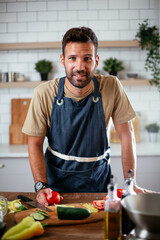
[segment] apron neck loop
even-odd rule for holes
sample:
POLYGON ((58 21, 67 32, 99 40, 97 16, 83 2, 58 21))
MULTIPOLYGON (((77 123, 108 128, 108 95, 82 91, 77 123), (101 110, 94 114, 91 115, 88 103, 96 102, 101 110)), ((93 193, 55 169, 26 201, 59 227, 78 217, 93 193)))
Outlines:
MULTIPOLYGON (((65 77, 61 77, 63 78, 60 78, 59 82, 58 93, 58 101, 60 102, 63 98, 64 87, 65 81, 65 77)), ((95 76, 93 76, 94 88, 94 98, 97 99, 98 97, 99 88, 97 80, 95 76)))
POLYGON ((61 77, 63 78, 60 78, 59 82, 58 91, 58 100, 60 103, 63 98, 64 86, 65 81, 65 77, 61 77))

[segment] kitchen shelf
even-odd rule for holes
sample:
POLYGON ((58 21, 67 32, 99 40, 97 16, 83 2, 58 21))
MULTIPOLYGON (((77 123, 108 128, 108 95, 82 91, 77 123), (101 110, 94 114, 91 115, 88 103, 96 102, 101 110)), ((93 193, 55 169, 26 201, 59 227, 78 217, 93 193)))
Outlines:
MULTIPOLYGON (((26 43, 0 43, 0 50, 15 50, 32 49, 60 49, 62 46, 61 42, 30 42, 26 43)), ((117 41, 113 40, 115 41, 99 41, 99 46, 100 48, 113 47, 139 47, 139 42, 136 40, 123 40, 117 41)))
MULTIPOLYGON (((23 82, 1 82, 0 84, 0 88, 34 88, 40 84, 45 82, 43 81, 25 81, 23 82)), ((148 86, 150 85, 149 80, 143 79, 131 79, 123 80, 124 79, 120 80, 123 86, 148 86)))

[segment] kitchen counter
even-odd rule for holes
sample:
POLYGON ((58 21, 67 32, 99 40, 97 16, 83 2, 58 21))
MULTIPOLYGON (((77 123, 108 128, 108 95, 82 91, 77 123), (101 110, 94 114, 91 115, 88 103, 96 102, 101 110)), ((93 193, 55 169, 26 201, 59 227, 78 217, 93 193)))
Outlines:
MULTIPOLYGON (((25 145, 17 145, 1 144, 0 147, 0 158, 18 158, 27 157, 28 159, 28 146, 24 144, 25 145)), ((141 143, 137 143, 136 147, 137 151, 137 156, 160 156, 160 144, 159 142, 155 143, 143 142, 139 142, 141 143)), ((116 157, 121 155, 121 145, 118 143, 112 143, 110 144, 111 148, 111 155, 112 157, 116 157)), ((46 148, 46 143, 44 146, 44 151, 46 148)))
MULTIPOLYGON (((45 231, 44 234, 36 238, 37 239, 46 240, 51 239, 58 240, 62 239, 69 240, 77 240, 85 239, 90 240, 88 239, 96 240, 103 239, 104 237, 104 222, 103 220, 101 221, 92 223, 88 223, 76 225, 62 226, 53 226, 45 227, 45 231)), ((93 203, 91 202, 95 199, 101 199, 107 194, 103 193, 65 193, 63 194, 64 200, 63 198, 62 204, 69 203, 83 203, 88 202, 93 203)), ((14 214, 7 214, 4 220, 7 224, 7 229, 8 229, 16 224, 15 223, 14 214)), ((17 199, 18 192, 0 192, 0 196, 1 195, 5 197, 9 200, 13 200, 17 199)), ((22 192, 24 193, 19 193, 25 195, 31 198, 31 199, 35 199, 35 193, 29 192, 31 193, 22 192)), ((30 208, 26 203, 23 204, 30 208)))

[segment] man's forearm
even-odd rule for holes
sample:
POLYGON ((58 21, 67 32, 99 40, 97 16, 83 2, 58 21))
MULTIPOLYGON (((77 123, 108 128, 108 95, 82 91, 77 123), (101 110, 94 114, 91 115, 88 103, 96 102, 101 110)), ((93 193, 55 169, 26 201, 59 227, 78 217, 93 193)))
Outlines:
POLYGON ((121 149, 122 159, 122 163, 124 178, 126 179, 128 175, 128 170, 131 169, 133 170, 132 176, 136 183, 136 145, 135 141, 134 132, 133 126, 131 120, 130 122, 123 124, 115 126, 116 130, 121 142, 121 149))
POLYGON ((133 138, 129 141, 124 141, 122 140, 121 144, 122 158, 122 162, 124 178, 126 179, 128 176, 128 170, 131 169, 132 169, 133 173, 132 174, 133 180, 134 178, 134 183, 136 183, 136 164, 137 166, 136 161, 137 163, 136 156, 136 145, 134 137, 131 137, 133 138))
POLYGON ((38 181, 47 182, 46 170, 46 166, 45 159, 43 151, 43 144, 44 138, 33 137, 29 136, 28 139, 29 158, 31 168, 35 183, 36 182, 38 181))

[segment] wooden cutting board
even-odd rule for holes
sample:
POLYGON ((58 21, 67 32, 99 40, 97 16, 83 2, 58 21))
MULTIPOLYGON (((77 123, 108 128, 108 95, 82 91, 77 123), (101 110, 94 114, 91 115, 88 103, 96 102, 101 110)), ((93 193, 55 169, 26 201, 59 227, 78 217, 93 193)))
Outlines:
MULTIPOLYGON (((81 224, 95 222, 102 221, 104 218, 104 212, 105 211, 101 210, 96 213, 91 213, 91 215, 89 217, 85 218, 82 220, 62 220, 58 219, 57 215, 56 214, 56 210, 54 206, 48 206, 54 211, 52 212, 47 212, 47 213, 49 217, 42 221, 40 222, 43 223, 48 223, 48 225, 66 225, 81 224)), ((28 216, 32 213, 35 213, 37 208, 32 208, 34 209, 31 209, 19 212, 15 214, 15 220, 17 223, 21 221, 24 218, 28 216)), ((74 203, 72 204, 62 204, 65 206, 83 207, 84 209, 83 204, 85 203, 74 203)))
POLYGON ((25 98, 23 99, 12 99, 11 102, 11 124, 9 127, 9 140, 10 144, 27 144, 27 137, 26 135, 22 133, 22 128, 26 117, 31 99, 29 98, 25 98))

